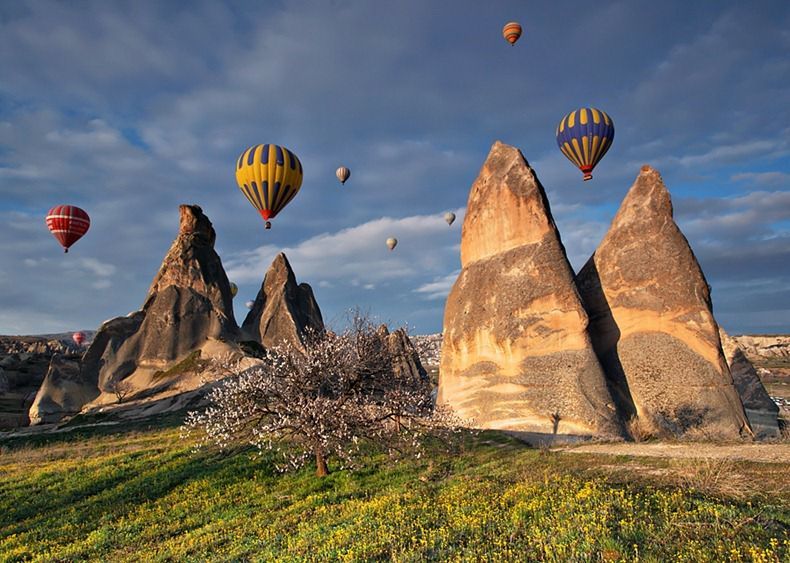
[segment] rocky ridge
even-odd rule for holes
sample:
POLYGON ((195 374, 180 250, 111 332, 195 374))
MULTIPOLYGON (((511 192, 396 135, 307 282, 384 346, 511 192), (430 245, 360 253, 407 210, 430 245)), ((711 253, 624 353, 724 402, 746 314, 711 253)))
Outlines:
POLYGON ((471 189, 462 230, 460 273, 448 297, 445 312, 438 401, 449 406, 475 426, 551 436, 557 434, 577 436, 620 436, 623 429, 587 330, 588 319, 573 281, 574 276, 552 217, 545 191, 519 150, 496 141, 471 189))

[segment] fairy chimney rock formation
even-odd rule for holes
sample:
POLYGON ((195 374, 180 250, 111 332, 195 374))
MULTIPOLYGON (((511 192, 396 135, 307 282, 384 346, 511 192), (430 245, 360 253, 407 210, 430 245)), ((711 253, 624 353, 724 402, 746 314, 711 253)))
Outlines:
MULTIPOLYGON (((103 366, 100 384, 104 384, 114 367, 118 367, 131 360, 138 366, 161 368, 200 347, 209 338, 220 340, 233 340, 238 334, 238 327, 234 317, 230 285, 219 256, 214 249, 215 232, 210 221, 197 205, 180 205, 180 229, 150 287, 142 309, 142 319, 134 334, 125 340, 116 353, 113 364, 103 366)), ((101 330, 94 340, 100 340, 101 330)))
MULTIPOLYGON (((77 397, 88 397, 106 389, 108 383, 124 379, 140 369, 152 371, 163 369, 204 345, 210 339, 232 341, 239 335, 233 312, 230 285, 220 259, 214 248, 216 235, 211 223, 198 205, 180 205, 180 229, 150 287, 142 309, 125 317, 119 317, 106 322, 101 326, 83 357, 79 376, 67 380, 80 383, 81 391, 74 395, 73 405, 78 403, 77 397)), ((51 385, 42 387, 38 398, 46 404, 58 404, 57 396, 61 392, 59 384, 53 381, 51 385)), ((57 413, 51 412, 49 418, 54 418, 57 413)))
POLYGON ((323 331, 324 327, 322 316, 310 286, 306 283, 297 284, 295 275, 284 253, 278 253, 265 275, 264 280, 252 307, 242 325, 242 330, 246 338, 251 339, 266 347, 284 343, 301 348, 308 328, 318 332, 323 331))
POLYGON ((438 401, 452 407, 459 416, 472 421, 473 426, 543 434, 620 436, 621 424, 587 331, 588 318, 573 282, 573 273, 552 217, 545 191, 519 150, 496 141, 471 189, 462 230, 461 254, 462 270, 448 297, 445 312, 438 401))
POLYGON ((754 366, 746 356, 736 340, 729 335, 719 326, 719 335, 721 339, 722 347, 736 388, 739 394, 749 422, 757 438, 777 438, 781 435, 778 423, 779 408, 774 402, 763 385, 754 366))
POLYGON ((81 375, 79 361, 65 358, 60 354, 55 354, 52 358, 44 380, 29 411, 30 425, 57 422, 64 416, 78 413, 84 404, 95 398, 99 393, 98 389, 94 386, 84 384, 81 375))
POLYGON ((403 328, 399 328, 392 332, 390 332, 386 325, 381 324, 377 332, 382 341, 386 345, 393 362, 393 370, 397 378, 404 380, 409 380, 422 382, 426 385, 430 385, 430 380, 426 371, 422 364, 418 353, 407 333, 403 328))
POLYGON ((748 423, 722 351, 716 322, 713 316, 709 287, 687 240, 674 222, 670 196, 658 172, 645 165, 623 202, 602 242, 577 276, 577 284, 590 318, 595 347, 609 378, 619 405, 627 415, 636 415, 642 427, 659 435, 698 437, 738 438, 741 433, 749 433, 748 423))

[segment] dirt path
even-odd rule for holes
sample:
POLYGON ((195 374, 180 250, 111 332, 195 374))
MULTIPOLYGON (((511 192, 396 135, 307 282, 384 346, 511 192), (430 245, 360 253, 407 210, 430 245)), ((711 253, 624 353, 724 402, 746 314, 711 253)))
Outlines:
POLYGON ((639 456, 690 459, 697 458, 726 459, 764 463, 777 463, 790 464, 790 444, 784 443, 752 444, 716 444, 694 443, 615 443, 613 444, 587 444, 557 448, 556 451, 571 453, 586 453, 610 455, 639 456))

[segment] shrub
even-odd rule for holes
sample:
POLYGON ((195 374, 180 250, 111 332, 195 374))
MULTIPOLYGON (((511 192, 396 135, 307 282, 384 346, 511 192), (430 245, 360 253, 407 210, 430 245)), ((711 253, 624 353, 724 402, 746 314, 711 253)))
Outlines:
POLYGON ((346 332, 308 332, 303 351, 283 343, 266 351, 263 364, 239 373, 238 364, 226 366, 234 374, 208 393, 209 405, 204 411, 189 412, 185 424, 186 434, 198 430, 202 436, 202 444, 214 444, 226 449, 233 445, 251 444, 262 450, 275 450, 284 462, 277 466, 281 470, 300 467, 313 457, 318 477, 329 473, 327 461, 332 455, 350 466, 365 444, 383 445, 392 450, 419 449, 421 438, 426 432, 451 433, 458 428, 453 416, 443 408, 434 408, 429 381, 393 368, 395 359, 382 337, 365 317, 355 316, 346 332))

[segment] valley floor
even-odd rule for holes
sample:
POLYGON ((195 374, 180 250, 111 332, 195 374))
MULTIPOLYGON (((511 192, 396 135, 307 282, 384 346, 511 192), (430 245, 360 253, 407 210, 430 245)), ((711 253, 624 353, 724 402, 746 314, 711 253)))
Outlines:
POLYGON ((583 453, 671 458, 678 459, 695 459, 704 458, 709 459, 743 461, 759 463, 773 463, 785 465, 790 469, 790 443, 757 443, 735 444, 703 443, 687 442, 665 443, 661 442, 625 443, 609 443, 587 444, 561 450, 572 453, 583 453))
POLYGON ((370 454, 357 472, 337 470, 325 479, 315 479, 310 468, 282 475, 272 471, 271 459, 243 452, 228 456, 193 449, 193 444, 181 439, 173 417, 156 426, 119 430, 118 425, 77 429, 71 432, 0 439, 0 561, 102 560, 115 561, 179 560, 344 561, 380 560, 641 561, 787 561, 790 556, 790 495, 785 487, 789 468, 786 444, 744 447, 779 451, 759 464, 715 455, 716 447, 687 449, 688 459, 638 456, 639 449, 671 448, 667 445, 592 445, 554 450, 530 448, 494 431, 467 437, 453 454, 436 447, 424 458, 395 461, 383 454, 370 454))

